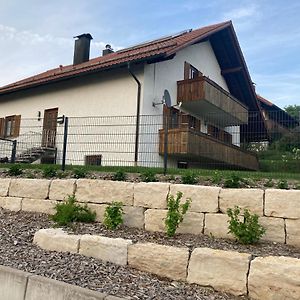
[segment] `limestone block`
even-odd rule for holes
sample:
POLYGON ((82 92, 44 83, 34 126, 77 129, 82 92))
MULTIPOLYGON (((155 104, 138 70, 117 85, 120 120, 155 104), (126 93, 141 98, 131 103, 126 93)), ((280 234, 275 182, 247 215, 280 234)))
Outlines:
POLYGON ((278 300, 284 299, 295 300, 300 299, 300 260, 295 258, 285 257, 263 257, 255 258, 251 263, 250 272, 248 282, 249 295, 251 299, 278 300))
POLYGON ((266 230, 265 234, 263 235, 261 239, 264 240, 272 241, 274 242, 285 243, 285 236, 284 223, 284 219, 280 218, 264 217, 259 217, 259 222, 266 230))
MULTIPOLYGON (((204 215, 203 213, 187 212, 182 223, 179 226, 176 232, 177 233, 202 234, 204 215)), ((167 210, 149 209, 145 213, 145 228, 147 231, 158 232, 166 232, 165 225, 165 221, 167 214, 167 210)))
POLYGON ((17 197, 21 197, 37 199, 45 199, 48 197, 48 193, 50 182, 49 180, 41 179, 12 179, 11 182, 9 190, 9 196, 17 197))
POLYGON ((7 196, 8 195, 9 187, 11 180, 10 178, 1 178, 0 181, 0 196, 3 197, 7 196))
POLYGON ((206 235, 212 236, 216 238, 225 238, 234 239, 233 235, 232 235, 228 233, 229 229, 228 230, 229 222, 228 224, 229 217, 225 214, 205 214, 205 218, 204 233, 206 235))
POLYGON ((68 199, 69 194, 71 197, 74 193, 75 185, 75 180, 69 180, 71 179, 66 180, 62 180, 58 179, 56 180, 52 180, 50 186, 49 195, 49 199, 52 200, 63 200, 68 199))
POLYGON ((240 253, 232 251, 226 251, 207 248, 196 248, 192 253, 189 264, 187 281, 190 283, 196 283, 205 286, 210 286, 219 291, 228 292, 234 295, 242 295, 247 293, 247 274, 249 267, 249 262, 252 255, 245 253, 240 253))
POLYGON ((221 188, 217 187, 199 186, 193 185, 175 184, 171 184, 170 189, 170 195, 176 196, 177 192, 179 191, 183 193, 182 199, 185 200, 190 197, 192 200, 190 211, 195 212, 218 212, 218 198, 221 188))
POLYGON ((39 276, 30 276, 28 280, 28 285, 25 300, 54 300, 52 299, 59 300, 105 300, 107 295, 99 292, 93 291, 76 286, 72 285, 59 281, 39 276))
POLYGON ((24 198, 22 201, 22 210, 25 211, 41 213, 50 214, 54 214, 55 212, 55 206, 58 202, 57 201, 49 200, 32 199, 24 198))
POLYGON ((162 209, 167 208, 167 198, 169 191, 170 184, 168 183, 146 183, 140 182, 142 183, 136 183, 134 186, 134 206, 138 206, 148 208, 158 208, 162 209))
POLYGON ((189 257, 189 252, 188 248, 183 248, 161 245, 150 243, 139 243, 129 246, 128 255, 128 264, 131 266, 140 270, 155 274, 160 276, 169 278, 173 280, 180 280, 185 281, 186 279, 187 266, 189 257))
POLYGON ((21 209, 22 202, 22 198, 12 197, 0 197, 0 207, 13 211, 20 211, 21 209))
POLYGON ((142 207, 124 206, 123 209, 124 214, 123 217, 124 225, 130 227, 139 228, 143 229, 144 227, 144 215, 145 209, 142 207))
POLYGON ((110 203, 114 201, 121 202, 125 205, 133 205, 133 183, 127 182, 112 181, 106 180, 79 179, 76 183, 77 185, 76 193, 75 193, 77 201, 82 202, 106 203, 110 203))
POLYGON ((65 252, 78 253, 79 243, 81 236, 77 235, 69 235, 62 230, 61 228, 54 229, 50 228, 52 229, 42 229, 36 232, 34 236, 33 243, 37 245, 43 249, 52 251, 65 252))
POLYGON ((26 273, 21 271, 6 267, 2 266, 0 266, 0 299, 3 300, 17 300, 24 299, 27 283, 27 279, 30 275, 30 273, 26 273))
POLYGON ((298 247, 300 247, 300 220, 295 220, 287 219, 285 220, 286 224, 286 242, 288 245, 292 245, 298 247))
POLYGON ((265 216, 280 217, 285 218, 296 219, 300 218, 300 207, 299 203, 300 199, 300 190, 290 190, 270 189, 265 190, 265 216))
POLYGON ((80 241, 80 246, 79 253, 89 257, 93 257, 101 260, 111 262, 120 265, 127 265, 128 250, 128 246, 132 244, 132 240, 127 240, 120 238, 110 238, 101 236, 83 235, 80 241))
POLYGON ((264 191, 260 189, 221 189, 219 200, 220 209, 223 213, 227 213, 227 208, 234 208, 236 205, 243 209, 248 209, 252 213, 262 216, 263 214, 263 197, 264 191))
POLYGON ((92 211, 96 212, 96 222, 98 222, 103 223, 104 219, 105 209, 106 209, 108 205, 106 204, 95 204, 89 203, 88 206, 92 211))

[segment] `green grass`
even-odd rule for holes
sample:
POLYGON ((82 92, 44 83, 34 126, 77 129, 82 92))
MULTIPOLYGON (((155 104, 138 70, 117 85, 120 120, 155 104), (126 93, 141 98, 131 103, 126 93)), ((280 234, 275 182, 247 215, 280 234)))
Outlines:
MULTIPOLYGON (((277 163, 277 167, 270 167, 271 164, 266 161, 262 161, 263 169, 269 171, 251 171, 229 170, 218 170, 218 172, 222 178, 226 178, 230 177, 233 172, 238 176, 244 178, 250 178, 254 180, 267 179, 271 178, 274 179, 300 180, 300 172, 296 170, 290 169, 293 168, 293 164, 291 162, 291 166, 284 168, 281 164, 285 164, 282 162, 276 161, 273 165, 277 163), (280 172, 276 171, 279 167, 280 172)), ((130 167, 108 166, 77 166, 73 165, 71 166, 67 166, 65 170, 71 171, 79 167, 87 171, 110 172, 122 171, 126 173, 142 173, 150 170, 157 174, 163 174, 164 171, 163 168, 130 167)), ((216 170, 212 169, 193 169, 194 175, 204 178, 211 179, 214 175, 216 170)), ((190 172, 192 169, 185 169, 169 168, 167 174, 170 175, 184 175, 190 172)), ((22 169, 28 169, 43 170, 50 165, 26 164, 22 164, 22 169)), ((0 168, 4 169, 8 169, 12 164, 2 164, 0 168)), ((62 167, 57 165, 51 165, 58 170, 62 167)))

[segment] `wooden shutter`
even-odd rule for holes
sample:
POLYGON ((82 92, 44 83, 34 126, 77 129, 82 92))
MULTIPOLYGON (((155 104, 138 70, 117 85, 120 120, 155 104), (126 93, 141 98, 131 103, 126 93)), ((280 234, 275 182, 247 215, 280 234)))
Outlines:
POLYGON ((185 62, 184 65, 184 80, 187 80, 191 78, 189 78, 190 76, 190 67, 191 65, 189 63, 185 62))
POLYGON ((14 120, 13 124, 14 124, 12 131, 12 137, 18 137, 20 132, 20 125, 21 119, 21 115, 16 115, 15 117, 14 115, 14 120))
POLYGON ((5 132, 5 118, 0 118, 0 137, 3 138, 4 138, 5 132))

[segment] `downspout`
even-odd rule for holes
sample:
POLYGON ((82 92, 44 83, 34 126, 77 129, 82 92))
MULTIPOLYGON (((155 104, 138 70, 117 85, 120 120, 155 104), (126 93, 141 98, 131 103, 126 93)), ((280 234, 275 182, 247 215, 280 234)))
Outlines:
POLYGON ((136 82, 138 87, 137 92, 137 100, 136 123, 135 143, 134 162, 135 166, 137 166, 138 161, 139 143, 139 138, 140 120, 140 111, 141 93, 141 83, 131 69, 130 62, 128 62, 128 70, 131 75, 136 82))

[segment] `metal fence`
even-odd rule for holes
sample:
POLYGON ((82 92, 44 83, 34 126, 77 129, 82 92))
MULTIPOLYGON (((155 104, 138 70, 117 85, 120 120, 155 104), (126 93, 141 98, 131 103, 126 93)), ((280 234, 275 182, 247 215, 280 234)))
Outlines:
POLYGON ((84 165, 117 166, 173 167, 187 168, 192 167, 244 169, 257 170, 262 166, 261 161, 288 161, 296 165, 296 172, 299 166, 300 158, 300 129, 298 121, 282 112, 264 112, 263 116, 257 112, 249 112, 243 117, 241 113, 229 114, 207 114, 203 117, 196 117, 180 112, 170 110, 163 115, 124 116, 66 117, 58 119, 54 127, 48 128, 42 119, 21 119, 18 138, 4 137, 0 139, 0 163, 53 163, 63 165, 84 165))

